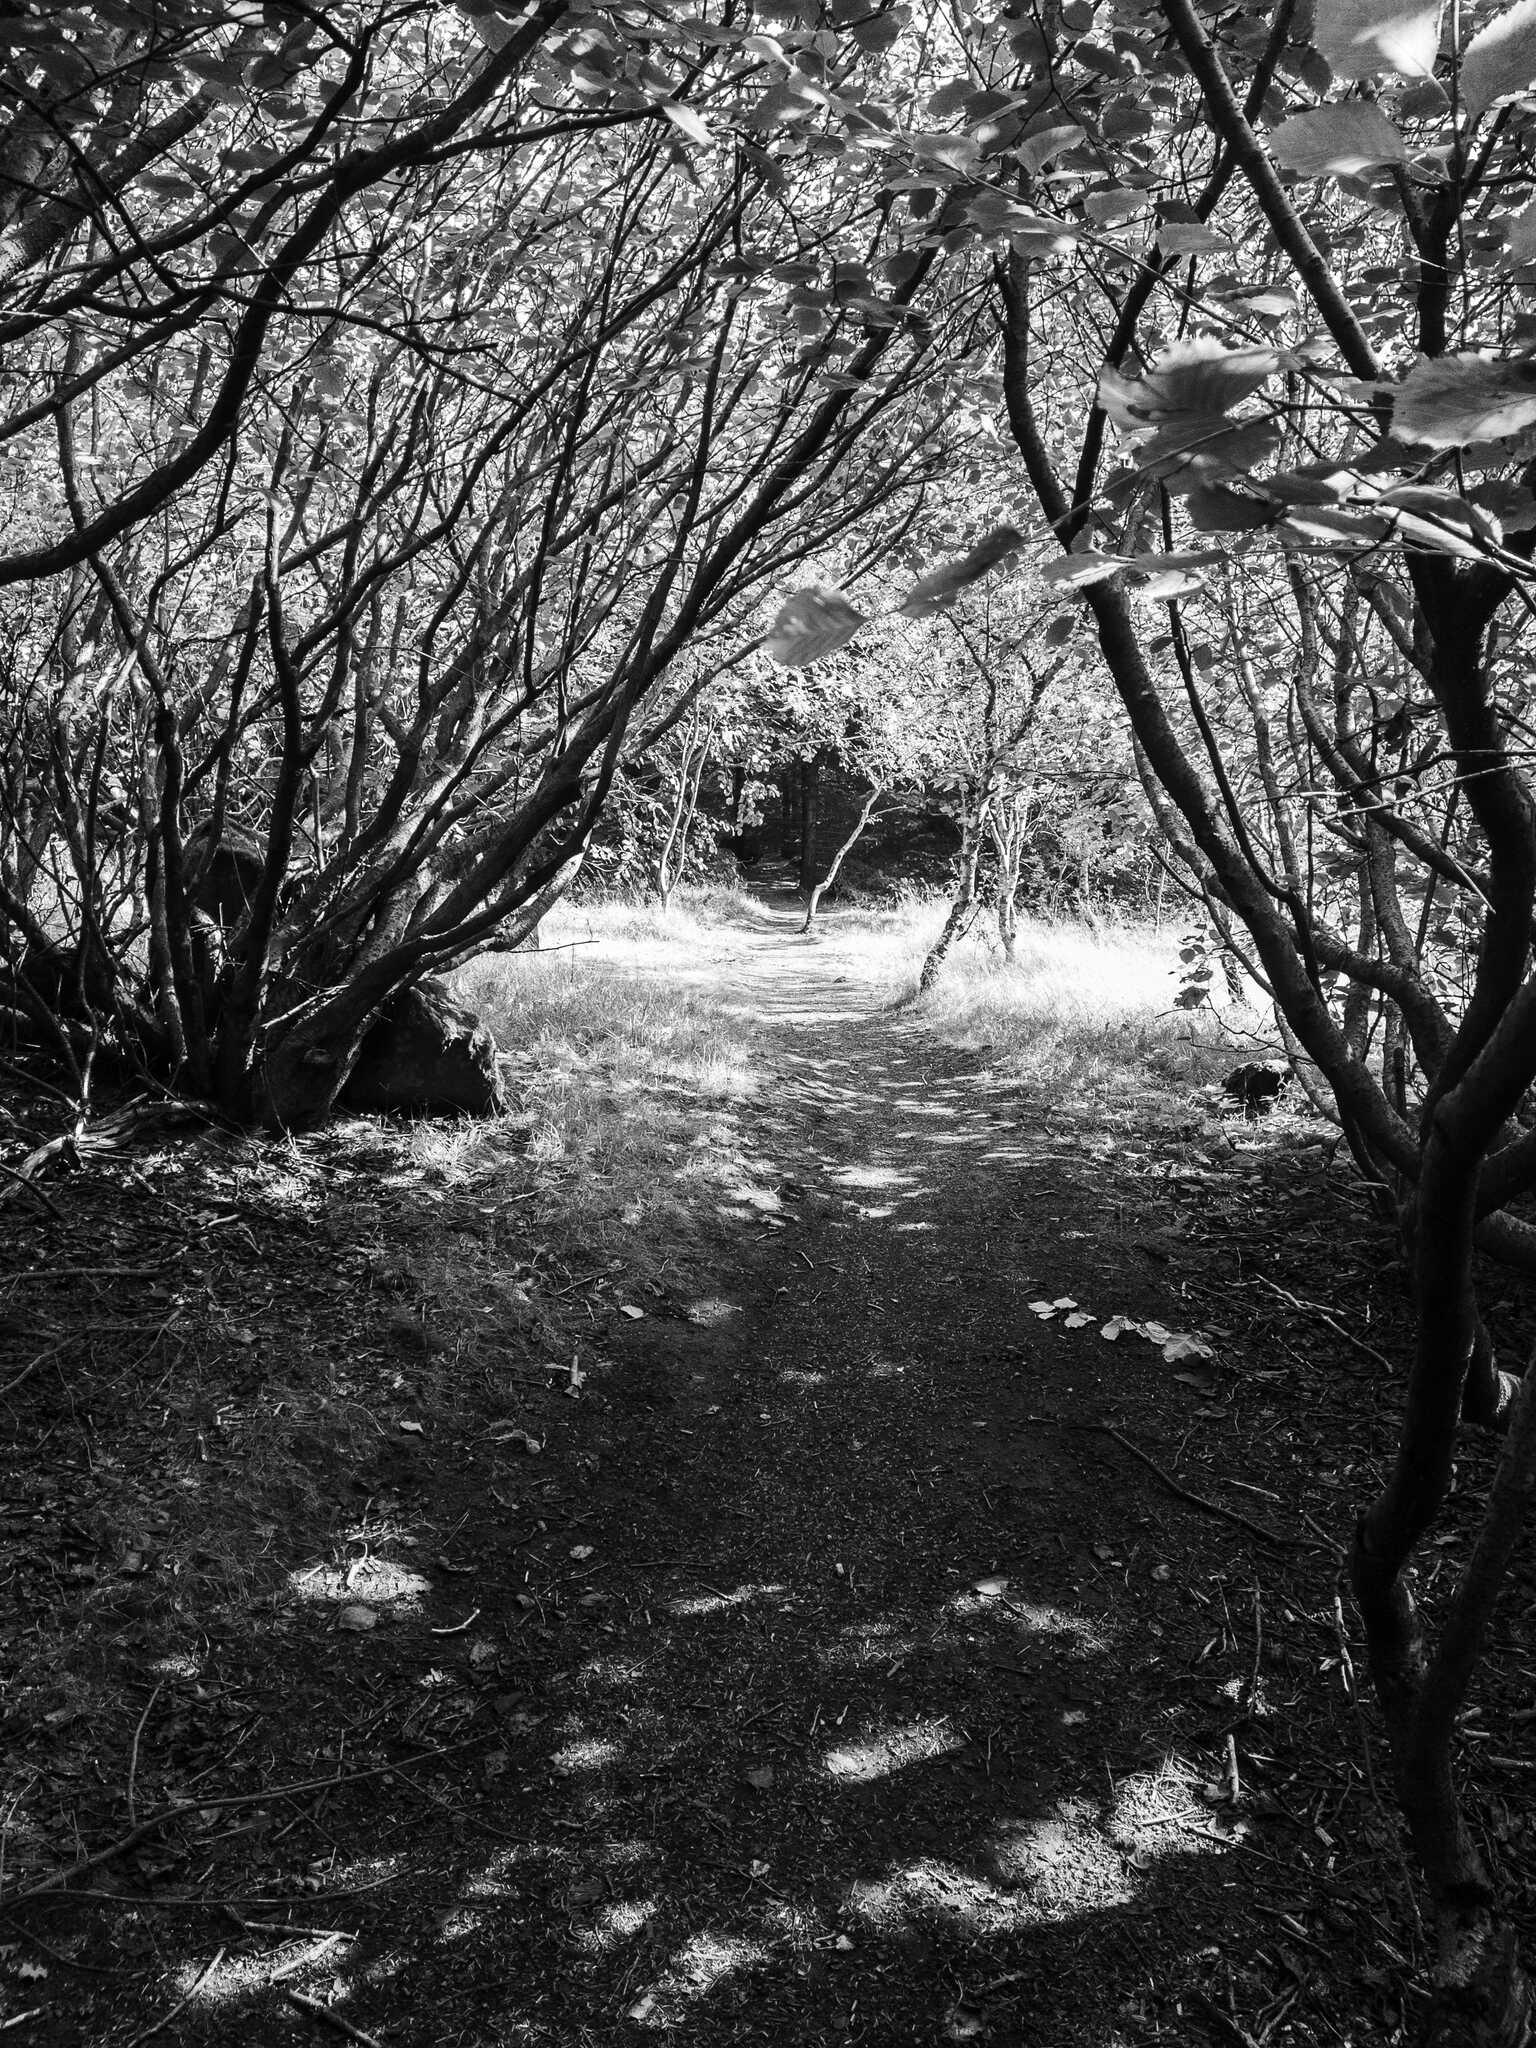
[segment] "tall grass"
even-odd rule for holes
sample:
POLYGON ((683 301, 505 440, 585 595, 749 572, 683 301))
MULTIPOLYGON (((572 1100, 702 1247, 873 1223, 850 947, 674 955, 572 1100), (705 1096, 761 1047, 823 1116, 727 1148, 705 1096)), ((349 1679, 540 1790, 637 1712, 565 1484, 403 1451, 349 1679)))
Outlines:
POLYGON ((936 984, 923 998, 917 994, 920 969, 949 912, 947 898, 911 896, 887 906, 845 910, 837 920, 834 943, 840 956, 946 1043, 982 1054, 997 1072, 1099 1109, 1121 1097, 1143 1109, 1151 1097, 1203 1086, 1226 1072, 1236 1057, 1267 1049, 1265 1015, 1254 1000, 1232 1001, 1218 982, 1222 1002, 1193 1012, 1176 1006, 1180 987, 1177 936, 1151 924, 1093 915, 1020 918, 1013 962, 1006 960, 992 924, 980 916, 947 958, 936 984))

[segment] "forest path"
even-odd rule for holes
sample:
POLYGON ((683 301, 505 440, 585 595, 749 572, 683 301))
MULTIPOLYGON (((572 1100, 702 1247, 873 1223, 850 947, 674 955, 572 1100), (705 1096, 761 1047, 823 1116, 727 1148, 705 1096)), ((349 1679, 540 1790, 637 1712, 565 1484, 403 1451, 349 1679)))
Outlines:
MULTIPOLYGON (((572 1605, 553 1729, 561 1787, 542 1793, 544 1869, 574 1896, 574 1956, 519 1951, 515 2010, 550 2043, 674 2027, 690 2042, 918 2042, 973 2039, 1103 2048, 1136 2037, 1195 1956, 1232 1943, 1217 1860, 1235 1853, 1193 1788, 1220 1771, 1221 1679, 1187 1677, 1209 1635, 1211 1591, 1243 1539, 1171 1501, 1104 1422, 1171 1465, 1210 1385, 1139 1346, 1036 1317, 1029 1301, 1070 1297, 1092 1312, 1182 1321, 1166 1268, 1134 1248, 1167 1221, 1050 1112, 891 1010, 830 917, 806 939, 795 908, 770 899, 725 944, 711 993, 764 1025, 761 1085, 741 1117, 748 1168, 738 1203, 679 1293, 658 1258, 659 1302, 613 1324, 595 1377, 601 1466, 578 1517, 587 1607, 572 1605), (1162 1960, 1150 1971, 1140 1942, 1155 1926, 1162 1960)), ((526 1894, 528 1861, 491 1858, 478 1880, 509 1908, 526 1894)), ((556 1594, 570 1571, 556 1545, 545 1566, 556 1594)))
MULTIPOLYGON (((68 1302, 90 1218, 117 1262, 84 1314, 123 1313, 123 1350, 24 1386, 32 1491, 114 1529, 196 1505, 251 1578, 145 1571, 142 1549, 26 1600, 9 1640, 35 1642, 22 1790, 45 1786, 57 1819, 23 1838, 33 1872, 125 1832, 124 1800, 239 1799, 180 1821, 91 1893, 55 1894, 37 1928, 58 1981, 19 2040, 259 2048, 316 2041, 316 2002, 380 2048, 581 2048, 670 2037, 696 2047, 1145 2048, 1247 2039, 1285 2048, 1389 2038, 1376 1945, 1388 1852, 1334 1767, 1352 1748, 1314 1515, 1347 1521, 1349 1495, 1314 1484, 1316 1454, 1288 1432, 1274 1360, 1223 1330, 1217 1359, 1171 1362, 1144 1336, 1098 1334, 1113 1315, 1184 1330, 1229 1314, 1227 1219, 1242 1162, 1190 1171, 1187 1141, 1128 1133, 992 1073, 889 1004, 835 910, 808 941, 792 905, 768 896, 692 980, 754 1020, 755 1087, 731 1105, 736 1183, 700 1178, 692 1232, 637 1231, 620 1265, 541 1238, 527 1162, 434 1184, 410 1135, 364 1120, 298 1148, 209 1145, 71 1186, 69 1238, 35 1216, 24 1249, 68 1302), (171 1231, 178 1251, 154 1318, 186 1301, 188 1346, 162 1358, 135 1291, 171 1231), (1331 1875, 1340 1828, 1355 1853, 1348 1887, 1331 1875), (70 1450, 82 1418, 96 1447, 88 1473, 70 1450), (1236 1520, 1181 1499, 1145 1460, 1236 1520)), ((1349 1390, 1336 1364, 1309 1384, 1313 1407, 1349 1390)))

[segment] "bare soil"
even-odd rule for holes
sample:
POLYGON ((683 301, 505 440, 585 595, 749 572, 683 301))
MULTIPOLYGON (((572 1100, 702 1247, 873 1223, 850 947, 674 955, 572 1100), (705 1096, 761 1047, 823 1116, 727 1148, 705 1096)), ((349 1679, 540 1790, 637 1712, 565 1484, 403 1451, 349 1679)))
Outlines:
MULTIPOLYGON (((740 941, 734 997, 762 1021, 765 1078, 739 1133, 752 1170, 673 1242, 634 1242, 618 1265, 540 1229, 536 1172, 513 1154, 471 1186, 436 1186, 390 1127, 361 1119, 291 1146, 183 1132, 98 1157, 0 1209, 0 1411, 12 1467, 0 1520, 5 1676, 0 2028, 20 2044, 387 2042, 393 2048, 573 2048, 592 2042, 1147 2044, 1377 2044, 1406 2040, 1421 1948, 1337 1554, 1386 1454, 1403 1325, 1394 1248, 1315 1126, 1284 1115, 1250 1125, 1192 1096, 1151 1130, 1040 1098, 875 1006, 830 935, 801 943, 787 915, 740 941)), ((1468 1738, 1484 1835, 1533 1933, 1531 1555, 1526 1550, 1468 1738)), ((1425 1576, 1453 1569, 1466 1535, 1452 1528, 1425 1576)))

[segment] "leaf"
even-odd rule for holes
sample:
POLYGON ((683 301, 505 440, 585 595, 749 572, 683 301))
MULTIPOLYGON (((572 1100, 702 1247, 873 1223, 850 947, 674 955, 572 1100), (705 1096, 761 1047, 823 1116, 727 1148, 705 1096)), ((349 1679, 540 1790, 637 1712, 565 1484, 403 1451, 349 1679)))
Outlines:
POLYGON ((1132 566, 1127 558, 1107 556, 1092 548, 1067 554, 1048 564, 1041 571, 1041 580, 1049 586, 1060 588, 1073 588, 1103 580, 1132 566))
POLYGON ((867 621, 837 590, 824 586, 809 586, 786 599, 763 643, 766 652, 781 665, 799 667, 827 658, 849 642, 867 621))
POLYGON ((1418 362, 1393 392, 1393 432, 1400 440, 1434 448, 1456 448, 1513 436, 1536 424, 1536 364, 1527 359, 1499 359, 1469 352, 1418 362))
POLYGON ((1117 1315, 1112 1317, 1101 1328, 1099 1333, 1105 1341, 1116 1342, 1122 1334, 1128 1332, 1135 1334, 1140 1333, 1141 1325, 1132 1319, 1117 1315))
POLYGON ((645 1311, 637 1305, 624 1303, 619 1305, 619 1312, 624 1316, 632 1320, 644 1319, 645 1311))
POLYGON ((1054 1303, 1042 1300, 1028 1303, 1029 1310, 1043 1320, 1048 1320, 1054 1317, 1056 1310, 1054 1303))
POLYGON ((962 590, 982 579, 990 570, 1024 545, 1025 536, 1011 525, 1000 525, 989 532, 964 555, 923 576, 913 587, 899 609, 900 615, 910 618, 923 618, 944 607, 962 590))
POLYGON ((1159 227, 1157 234, 1158 247, 1166 255, 1184 256, 1211 253, 1231 256, 1232 246, 1229 238, 1202 224, 1194 223, 1169 223, 1159 227))
POLYGON ((1406 162, 1407 150, 1401 134, 1376 104, 1359 100, 1327 105, 1288 117, 1270 136, 1270 152, 1277 164, 1306 179, 1360 174, 1383 165, 1406 162))
POLYGON ((1369 79, 1387 71, 1410 77, 1432 76, 1440 35, 1441 0, 1317 0, 1311 41, 1324 56, 1337 80, 1369 79))
POLYGON ((1003 1596, 1010 1582, 1007 1576, 992 1576, 975 1581, 971 1588, 972 1592, 983 1598, 999 1598, 1003 1596))
POLYGON ((1075 124, 1063 124, 1053 121, 1016 145, 1014 153, 1025 169, 1037 173, 1050 158, 1064 153, 1085 139, 1083 130, 1075 124))
POLYGON ((1078 1310, 1068 1315, 1065 1319, 1065 1327, 1075 1329, 1093 1325, 1096 1319, 1092 1314, 1078 1310))
MULTIPOLYGON (((1208 1359, 1213 1355, 1211 1346, 1203 1339, 1191 1333, 1178 1333, 1168 1337, 1163 1345, 1163 1358, 1170 1363, 1178 1363, 1191 1359, 1208 1359)), ((1204 1384, 1192 1379, 1189 1384, 1204 1384)))
POLYGON ((1187 494, 1185 504, 1192 525, 1198 532, 1215 532, 1247 530, 1269 524, 1274 516, 1272 508, 1260 500, 1220 485, 1199 486, 1187 494))
POLYGON ((710 146, 714 139, 712 131, 697 113, 692 109, 672 100, 662 100, 659 105, 660 112, 689 140, 701 146, 710 146))
POLYGON ((1097 400, 1116 424, 1133 430, 1184 416, 1218 423, 1231 408, 1260 388, 1282 363, 1278 351, 1266 348, 1231 348, 1213 336, 1168 346, 1144 376, 1132 377, 1107 367, 1100 374, 1097 400))
POLYGON ((1504 237, 1504 253, 1506 261, 1512 264, 1526 263, 1536 258, 1536 200, 1532 202, 1516 214, 1502 217, 1498 224, 1502 226, 1504 237))
POLYGON ((1460 93, 1469 124, 1475 123, 1485 109, 1498 99, 1527 89, 1536 78, 1536 0, 1521 0, 1475 34, 1461 56, 1460 93))

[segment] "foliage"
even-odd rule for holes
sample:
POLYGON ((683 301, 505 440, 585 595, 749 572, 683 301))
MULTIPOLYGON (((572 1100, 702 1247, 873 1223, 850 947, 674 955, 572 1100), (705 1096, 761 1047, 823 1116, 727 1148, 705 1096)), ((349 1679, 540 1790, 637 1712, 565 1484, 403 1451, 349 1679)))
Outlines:
MULTIPOLYGON (((740 30, 688 32, 676 60, 694 103, 722 102, 742 126, 719 144, 670 97, 669 75, 597 20, 543 47, 527 26, 484 53, 460 23, 423 112, 400 81, 442 25, 432 9, 358 26, 356 79, 328 41, 315 78, 343 77, 290 154, 262 226, 321 189, 336 203, 258 254, 264 270, 228 290, 262 308, 258 334, 230 324, 210 194, 258 129, 276 151, 292 112, 255 69, 185 142, 189 186, 163 231, 211 267, 206 285, 124 357, 109 325, 72 322, 72 284, 44 287, 14 387, 11 496, 40 545, 11 563, 29 582, 11 614, 0 882, 13 1014, 60 1055, 82 1093, 102 1047, 245 1118, 301 1124, 329 1111, 373 1016, 408 981, 526 930, 577 864, 612 782, 629 719, 684 649, 739 638, 760 581, 918 488, 946 456, 917 405, 969 345, 938 352, 911 309, 931 258, 895 287, 830 297, 807 336, 803 298, 855 232, 874 260, 886 234, 860 226, 861 194, 788 133, 777 145, 752 142, 740 30), (341 137, 380 124, 397 140, 356 162, 341 137), (206 388, 239 374, 239 394, 192 428, 206 388), (58 444, 44 465, 41 417, 58 444)), ((153 297, 137 246, 107 281, 125 303, 153 297)), ((72 258, 102 233, 101 208, 60 246, 72 258)))

